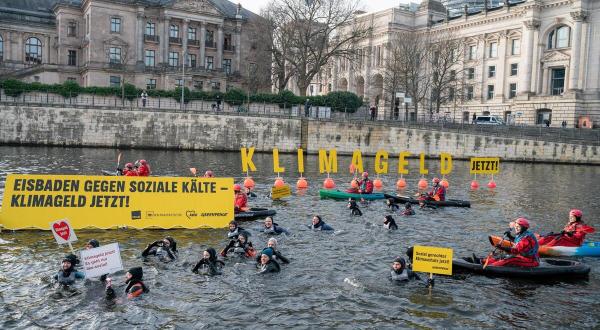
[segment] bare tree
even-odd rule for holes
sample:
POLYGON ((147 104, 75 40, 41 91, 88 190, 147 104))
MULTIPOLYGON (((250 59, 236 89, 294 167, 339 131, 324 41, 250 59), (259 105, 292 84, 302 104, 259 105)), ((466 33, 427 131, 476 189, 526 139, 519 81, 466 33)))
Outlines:
POLYGON ((429 44, 427 35, 408 31, 396 34, 392 39, 388 47, 389 50, 384 79, 384 85, 387 92, 393 95, 400 90, 404 91, 412 99, 415 115, 418 115, 419 105, 427 98, 431 76, 427 71, 427 66, 430 54, 429 44))
POLYGON ((455 102, 463 98, 463 94, 465 89, 463 85, 463 78, 466 68, 462 63, 464 59, 465 48, 459 38, 448 32, 441 32, 431 37, 429 63, 431 78, 431 101, 434 107, 431 111, 435 110, 436 113, 439 113, 441 105, 451 102, 455 102))
POLYGON ((280 91, 286 86, 290 79, 295 78, 300 94, 304 97, 311 81, 330 60, 336 57, 354 58, 357 51, 353 45, 369 36, 370 28, 354 22, 354 17, 359 5, 360 0, 271 0, 263 14, 267 19, 273 40, 271 48, 275 84, 280 91))
POLYGON ((121 90, 122 103, 124 106, 125 100, 125 74, 128 70, 127 71, 127 66, 129 62, 132 58, 129 54, 129 46, 126 44, 117 43, 113 44, 107 44, 106 48, 106 52, 108 60, 109 66, 111 69, 115 69, 119 71, 121 90), (111 50, 117 50, 118 48, 118 52, 111 53, 111 50))

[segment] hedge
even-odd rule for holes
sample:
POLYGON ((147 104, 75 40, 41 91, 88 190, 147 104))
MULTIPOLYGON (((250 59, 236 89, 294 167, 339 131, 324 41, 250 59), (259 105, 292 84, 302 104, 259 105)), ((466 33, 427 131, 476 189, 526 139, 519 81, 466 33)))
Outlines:
MULTIPOLYGON (((347 112, 354 112, 362 105, 362 101, 356 94, 349 92, 332 92, 324 96, 308 96, 304 97, 298 96, 287 90, 277 94, 260 93, 248 95, 245 91, 238 89, 231 89, 225 93, 217 92, 194 91, 184 88, 184 102, 195 100, 215 101, 219 97, 225 102, 234 106, 241 105, 246 102, 279 104, 280 107, 290 107, 294 105, 304 105, 308 99, 311 106, 330 106, 332 111, 347 112)), ((64 97, 75 97, 80 94, 93 94, 103 96, 122 96, 122 91, 120 87, 82 87, 73 81, 67 81, 62 84, 55 84, 51 85, 38 83, 28 83, 16 80, 2 80, 0 84, 0 88, 4 89, 6 95, 16 97, 25 92, 46 92, 58 94, 64 97)), ((173 90, 146 90, 148 96, 165 98, 170 97, 180 102, 181 98, 181 87, 173 90)), ((130 84, 125 84, 125 97, 130 100, 137 98, 143 91, 130 84)))

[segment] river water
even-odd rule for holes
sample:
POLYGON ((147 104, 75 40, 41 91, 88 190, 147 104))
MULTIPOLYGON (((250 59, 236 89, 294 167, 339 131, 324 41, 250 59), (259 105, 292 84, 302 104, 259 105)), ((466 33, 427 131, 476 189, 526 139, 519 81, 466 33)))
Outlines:
MULTIPOLYGON (((0 328, 243 328, 420 328, 587 328, 600 326, 600 261, 588 258, 583 260, 593 267, 589 279, 539 283, 529 281, 465 275, 436 278, 436 287, 430 292, 417 282, 395 286, 388 281, 389 267, 395 256, 404 254, 407 247, 416 244, 452 247, 456 256, 476 254, 483 256, 491 251, 486 235, 505 232, 509 220, 522 215, 532 220, 534 229, 543 232, 560 230, 566 221, 569 208, 581 208, 588 223, 599 227, 600 167, 504 163, 496 180, 498 187, 493 193, 486 188, 471 193, 467 162, 455 161, 447 197, 472 200, 471 209, 452 208, 418 211, 417 216, 406 218, 395 216, 400 230, 390 233, 382 228, 382 219, 388 212, 381 200, 362 206, 363 217, 351 217, 345 203, 319 199, 318 190, 325 176, 318 174, 318 160, 312 156, 305 160, 310 187, 306 194, 275 202, 265 197, 274 179, 271 155, 258 154, 253 157, 259 172, 254 174, 259 197, 251 201, 252 206, 277 209, 276 222, 292 231, 292 236, 278 237, 279 249, 292 260, 278 274, 257 276, 252 261, 228 260, 222 276, 210 278, 193 274, 191 269, 205 247, 222 248, 227 242, 225 229, 205 230, 145 230, 78 231, 77 249, 93 237, 102 243, 119 242, 125 268, 142 265, 150 293, 137 300, 108 303, 103 299, 103 287, 96 281, 81 283, 73 296, 57 296, 51 278, 58 269, 66 248, 58 248, 50 233, 41 231, 3 232, 0 237, 0 328), (177 262, 166 265, 142 261, 139 256, 145 244, 171 234, 178 242, 180 257, 177 262), (336 229, 334 234, 316 233, 305 229, 313 214, 319 214, 336 229)), ((0 146, 0 196, 3 192, 6 173, 33 173, 98 174, 102 170, 114 168, 117 151, 107 149, 13 147, 0 146)), ((155 175, 186 176, 189 168, 211 169, 219 176, 232 176, 241 181, 239 153, 191 152, 134 150, 124 152, 124 160, 148 159, 155 175)), ((288 172, 283 176, 290 183, 295 184, 295 155, 281 155, 281 162, 288 172)), ((340 172, 334 176, 339 187, 347 185, 349 158, 340 157, 340 172)), ((413 189, 418 179, 418 160, 411 160, 408 182, 413 189)), ((257 248, 265 247, 267 237, 254 230, 251 240, 257 248)), ((382 176, 387 191, 392 189, 397 178, 396 173, 382 176)), ((124 291, 122 272, 112 276, 117 292, 124 291)), ((428 160, 427 165, 432 173, 439 171, 437 162, 428 160)), ((260 221, 241 225, 250 229, 259 227, 260 221)), ((366 168, 373 169, 373 158, 365 158, 366 168)), ((390 166, 395 173, 398 159, 392 159, 390 166)), ((488 180, 480 177, 482 185, 488 180)))

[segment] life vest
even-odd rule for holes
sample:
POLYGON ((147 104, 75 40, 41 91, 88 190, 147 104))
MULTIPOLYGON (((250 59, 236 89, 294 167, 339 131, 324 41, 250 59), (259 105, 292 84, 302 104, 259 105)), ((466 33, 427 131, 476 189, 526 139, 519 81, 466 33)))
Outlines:
POLYGON ((128 298, 132 298, 140 296, 143 293, 147 293, 145 292, 149 291, 145 286, 142 281, 137 282, 131 286, 127 293, 128 298))
POLYGON ((75 282, 76 276, 76 271, 74 270, 71 271, 69 275, 70 276, 65 276, 63 271, 62 270, 58 272, 57 279, 59 284, 67 285, 71 285, 75 282))
POLYGON ((393 281, 408 281, 409 279, 408 271, 407 268, 404 268, 402 272, 399 275, 396 271, 392 270, 391 271, 391 277, 393 281))
POLYGON ((524 252, 520 252, 520 255, 527 257, 538 259, 539 259, 538 251, 539 249, 539 245, 537 240, 534 234, 528 230, 523 233, 518 234, 515 238, 514 242, 515 246, 523 239, 524 239, 528 236, 532 241, 533 239, 534 244, 533 248, 529 249, 529 250, 524 252))
POLYGON ((239 234, 239 227, 238 227, 233 231, 229 231, 227 234, 228 238, 237 238, 237 237, 239 234))

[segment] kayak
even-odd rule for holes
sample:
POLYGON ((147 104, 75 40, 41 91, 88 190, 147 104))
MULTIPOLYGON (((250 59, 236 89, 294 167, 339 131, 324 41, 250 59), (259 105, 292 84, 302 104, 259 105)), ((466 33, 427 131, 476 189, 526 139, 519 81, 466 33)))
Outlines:
POLYGON ((272 216, 276 214, 276 212, 277 211, 264 208, 252 208, 249 210, 244 212, 236 213, 235 216, 235 220, 240 221, 244 221, 253 220, 259 218, 264 218, 268 216, 272 216))
POLYGON ((587 276, 590 271, 590 267, 578 261, 555 259, 541 259, 538 267, 501 267, 488 265, 484 270, 482 262, 474 262, 472 257, 465 257, 453 260, 453 270, 471 272, 478 274, 491 276, 506 277, 546 278, 567 277, 587 276))
POLYGON ((374 200, 385 199, 385 194, 381 193, 362 194, 352 193, 336 190, 320 189, 319 194, 321 198, 327 198, 345 200, 352 198, 356 200, 362 200, 360 199, 369 200, 374 200))
MULTIPOLYGON (((471 205, 470 201, 457 200, 453 199, 448 199, 444 201, 425 201, 426 204, 434 206, 445 207, 470 207, 471 205)), ((399 196, 388 194, 384 194, 386 199, 392 198, 398 203, 405 203, 409 202, 412 204, 419 204, 419 200, 415 198, 406 196, 399 196)))
MULTIPOLYGON (((560 257, 600 257, 600 242, 584 242, 582 246, 578 247, 556 246, 539 246, 539 252, 540 256, 560 257)), ((497 236, 489 236, 489 240, 491 244, 495 246, 497 244, 502 241, 502 245, 507 247, 512 246, 511 242, 507 240, 497 236)))

